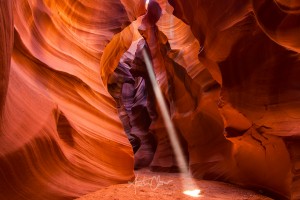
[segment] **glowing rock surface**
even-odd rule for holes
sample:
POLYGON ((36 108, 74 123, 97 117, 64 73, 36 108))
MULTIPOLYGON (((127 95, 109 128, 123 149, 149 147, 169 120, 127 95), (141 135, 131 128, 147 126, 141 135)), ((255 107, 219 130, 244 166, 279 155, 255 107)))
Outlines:
MULTIPOLYGON (((105 1, 75 0, 18 0, 10 1, 0 0, 0 54, 1 58, 0 109, 1 113, 0 136, 0 199, 62 199, 78 197, 106 185, 128 182, 134 179, 134 155, 119 118, 114 100, 107 89, 109 78, 124 57, 134 60, 137 42, 142 39, 139 30, 146 12, 144 1, 124 0, 105 1)), ((173 108, 170 113, 184 145, 192 174, 198 178, 221 180, 266 190, 281 197, 300 199, 299 159, 300 155, 299 142, 300 103, 299 98, 300 41, 299 34, 300 10, 297 1, 274 0, 230 1, 202 0, 158 0, 162 13, 152 34, 162 33, 155 41, 146 40, 153 56, 153 63, 158 66, 162 64, 176 68, 173 76, 157 69, 156 75, 167 98, 170 87, 175 95, 168 99, 173 108), (162 52, 168 43, 170 51, 162 52), (156 41, 162 45, 158 49, 156 41)), ((141 148, 144 152, 135 154, 136 161, 152 166, 154 170, 164 170, 176 165, 170 145, 161 122, 150 125, 142 121, 140 117, 146 116, 147 98, 141 98, 142 90, 134 90, 128 85, 124 92, 127 99, 140 97, 144 108, 133 113, 132 130, 146 142, 147 129, 156 130, 157 152, 148 146, 141 148), (147 162, 142 160, 143 154, 147 155, 147 162)))

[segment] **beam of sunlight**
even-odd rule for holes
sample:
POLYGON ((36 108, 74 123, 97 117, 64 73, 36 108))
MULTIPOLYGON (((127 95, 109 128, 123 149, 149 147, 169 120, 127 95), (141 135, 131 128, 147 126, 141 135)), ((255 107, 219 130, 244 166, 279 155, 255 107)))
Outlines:
POLYGON ((147 10, 149 2, 149 0, 146 0, 145 5, 145 9, 147 10))
POLYGON ((161 90, 156 80, 155 76, 149 56, 148 56, 146 51, 143 48, 143 54, 145 61, 145 62, 153 88, 157 101, 161 111, 162 117, 164 121, 166 128, 167 132, 168 132, 171 144, 175 152, 176 157, 178 165, 179 165, 181 172, 185 174, 188 173, 188 170, 186 161, 185 161, 183 153, 181 149, 179 141, 177 137, 175 129, 172 121, 169 115, 169 112, 161 90))
POLYGON ((181 175, 183 179, 183 182, 184 194, 194 197, 200 197, 199 192, 200 194, 200 190, 198 189, 196 184, 189 174, 188 165, 184 157, 183 151, 181 148, 178 137, 177 137, 175 128, 170 116, 169 117, 169 112, 161 90, 156 80, 155 76, 150 59, 145 49, 142 50, 142 51, 146 66, 154 92, 157 101, 162 115, 162 117, 166 127, 172 147, 173 147, 178 166, 181 172, 181 175))

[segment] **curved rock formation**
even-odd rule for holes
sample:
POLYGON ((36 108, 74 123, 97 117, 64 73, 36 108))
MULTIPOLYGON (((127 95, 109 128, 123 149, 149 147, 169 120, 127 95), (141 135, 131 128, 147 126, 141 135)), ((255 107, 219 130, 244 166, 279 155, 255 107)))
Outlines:
MULTIPOLYGON (((198 1, 197 5, 193 0, 183 3, 175 0, 171 2, 175 10, 174 14, 182 19, 187 23, 191 25, 191 29, 203 48, 199 54, 199 58, 209 70, 211 66, 219 66, 222 79, 222 86, 220 96, 219 109, 224 121, 226 137, 234 144, 231 155, 235 161, 230 165, 230 171, 225 178, 233 182, 254 187, 264 188, 275 193, 280 194, 282 198, 299 199, 299 171, 298 167, 299 159, 296 147, 298 143, 299 131, 298 92, 299 80, 295 75, 300 67, 298 46, 299 41, 299 13, 296 1, 250 1, 246 4, 233 0, 228 2, 206 1, 198 1)), ((210 70, 213 75, 214 71, 210 70)))
POLYGON ((4 78, 4 82, 1 86, 1 105, 2 109, 0 144, 0 199, 71 199, 95 190, 102 186, 128 181, 134 179, 132 150, 118 118, 114 102, 112 98, 102 84, 99 71, 99 65, 102 52, 105 46, 112 37, 130 22, 121 2, 93 1, 22 1, 1 1, 1 47, 5 47, 1 61, 1 74, 4 78), (3 95, 6 101, 3 105, 3 95), (114 13, 114 18, 109 14, 114 13))
POLYGON ((299 69, 300 65, 299 48, 300 44, 299 3, 295 0, 253 0, 243 1, 231 0, 224 2, 213 0, 157 0, 158 4, 152 2, 146 14, 144 1, 124 0, 105 1, 75 0, 16 0, 10 1, 0 0, 0 44, 1 48, 0 119, 0 199, 71 199, 82 195, 106 185, 130 181, 134 178, 133 169, 150 165, 152 170, 175 171, 177 164, 145 71, 140 49, 145 48, 150 52, 155 73, 170 108, 170 113, 188 160, 191 173, 197 178, 220 180, 266 191, 282 199, 300 199, 299 160, 300 156, 299 141, 299 69), (130 143, 130 133, 141 139, 141 146, 135 155, 130 143), (113 91, 111 85, 116 83, 122 90, 113 91), (117 106, 127 114, 118 116, 117 106), (121 94, 122 101, 117 101, 121 94))

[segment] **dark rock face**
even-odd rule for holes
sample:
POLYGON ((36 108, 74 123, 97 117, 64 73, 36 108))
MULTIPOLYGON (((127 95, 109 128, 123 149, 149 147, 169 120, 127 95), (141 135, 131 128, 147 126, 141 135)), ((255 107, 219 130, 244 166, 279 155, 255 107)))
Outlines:
MULTIPOLYGON (((0 64, 0 114, 0 120, 2 120, 2 115, 4 104, 5 104, 6 94, 8 86, 9 74, 11 61, 11 57, 13 46, 13 32, 14 34, 13 25, 13 17, 12 2, 8 1, 1 1, 0 14, 0 22, 1 26, 0 31, 0 55, 1 59, 0 64)), ((1 127, 3 126, 0 126, 0 131, 2 130, 1 127)))

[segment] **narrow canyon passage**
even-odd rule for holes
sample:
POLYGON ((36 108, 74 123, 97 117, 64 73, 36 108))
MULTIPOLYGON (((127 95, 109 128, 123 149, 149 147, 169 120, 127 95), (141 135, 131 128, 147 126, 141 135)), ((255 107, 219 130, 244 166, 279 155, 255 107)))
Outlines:
POLYGON ((30 199, 62 200, 69 199, 189 199, 183 194, 185 185, 193 182, 199 191, 199 199, 300 199, 300 36, 300 5, 298 0, 230 0, 224 1, 208 0, 11 0, 0 0, 0 161, 0 198, 9 200, 30 199), (151 82, 148 63, 154 74, 155 84, 151 82), (156 182, 157 189, 153 190, 152 182, 156 182), (157 90, 162 93, 159 101, 157 90), (174 130, 169 135, 170 125, 174 130))

